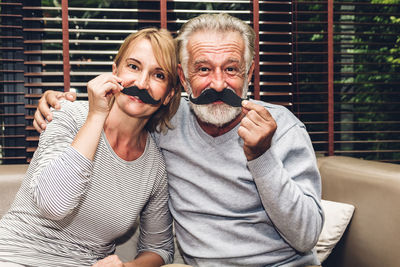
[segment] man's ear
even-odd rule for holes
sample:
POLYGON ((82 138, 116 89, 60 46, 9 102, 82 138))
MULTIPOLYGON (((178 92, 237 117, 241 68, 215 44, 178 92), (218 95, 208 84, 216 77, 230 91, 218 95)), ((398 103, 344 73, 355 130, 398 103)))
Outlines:
POLYGON ((255 65, 254 60, 253 60, 249 70, 248 73, 248 84, 250 83, 254 72, 255 65))
POLYGON ((117 75, 117 67, 115 63, 116 62, 113 62, 112 67, 112 73, 115 75, 117 75))
POLYGON ((178 70, 177 68, 179 77, 181 83, 184 88, 185 91, 188 92, 187 87, 187 81, 181 64, 178 64, 178 70))

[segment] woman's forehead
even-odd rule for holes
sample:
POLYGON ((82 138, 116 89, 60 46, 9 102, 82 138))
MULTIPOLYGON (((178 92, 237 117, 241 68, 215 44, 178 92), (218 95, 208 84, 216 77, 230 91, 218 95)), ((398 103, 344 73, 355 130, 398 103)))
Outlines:
POLYGON ((152 44, 149 40, 145 38, 141 38, 140 40, 135 40, 130 43, 126 52, 123 56, 124 60, 133 59, 134 59, 141 62, 142 63, 150 63, 159 65, 156 58, 152 45, 152 44))

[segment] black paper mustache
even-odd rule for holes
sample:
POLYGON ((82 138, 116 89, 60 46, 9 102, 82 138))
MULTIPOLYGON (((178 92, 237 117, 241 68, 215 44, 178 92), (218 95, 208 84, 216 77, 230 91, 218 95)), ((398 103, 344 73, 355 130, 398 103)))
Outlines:
POLYGON ((130 87, 124 88, 121 92, 127 95, 133 96, 137 96, 143 102, 147 104, 156 105, 157 105, 160 103, 161 99, 160 100, 156 100, 150 96, 150 95, 146 89, 140 89, 136 86, 132 86, 130 87))
POLYGON ((243 99, 238 96, 235 92, 227 88, 225 88, 221 91, 219 92, 212 88, 203 91, 197 98, 193 98, 190 94, 189 98, 192 103, 200 105, 209 104, 220 100, 221 101, 233 107, 241 107, 241 103, 243 99))

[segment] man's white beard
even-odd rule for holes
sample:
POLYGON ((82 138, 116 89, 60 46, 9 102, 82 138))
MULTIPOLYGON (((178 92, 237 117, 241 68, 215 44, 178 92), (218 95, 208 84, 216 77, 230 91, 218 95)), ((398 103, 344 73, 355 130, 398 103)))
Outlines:
MULTIPOLYGON (((241 107, 233 107, 229 105, 224 103, 220 103, 216 104, 212 103, 203 105, 198 105, 193 103, 189 101, 190 106, 193 111, 198 119, 205 123, 207 123, 218 127, 222 127, 232 121, 241 113, 242 109, 241 107)), ((248 86, 246 82, 242 89, 243 95, 240 97, 244 98, 247 96, 248 86)), ((187 80, 188 90, 188 94, 192 94, 192 88, 187 80)))

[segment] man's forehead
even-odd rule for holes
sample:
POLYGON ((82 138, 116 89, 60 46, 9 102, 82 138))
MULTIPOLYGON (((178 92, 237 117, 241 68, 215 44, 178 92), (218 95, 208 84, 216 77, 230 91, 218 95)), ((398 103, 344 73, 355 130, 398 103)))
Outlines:
MULTIPOLYGON (((195 58, 193 62, 195 64, 193 65, 198 65, 211 63, 210 59, 204 57, 198 56, 200 57, 195 58)), ((233 57, 229 57, 225 59, 225 63, 240 63, 240 60, 237 58, 233 57)))
MULTIPOLYGON (((191 36, 188 42, 188 46, 187 46, 190 56, 195 56, 197 61, 198 57, 205 57, 206 54, 227 54, 225 55, 232 54, 228 57, 233 58, 241 58, 243 54, 245 46, 244 47, 244 42, 240 34, 236 32, 219 33, 217 32, 198 32, 191 36)), ((202 60, 200 58, 198 60, 202 60)))
POLYGON ((227 45, 232 44, 243 45, 244 41, 240 33, 231 31, 226 32, 212 31, 198 31, 191 35, 190 36, 188 40, 188 45, 194 45, 198 43, 201 43, 213 45, 218 44, 227 45))

